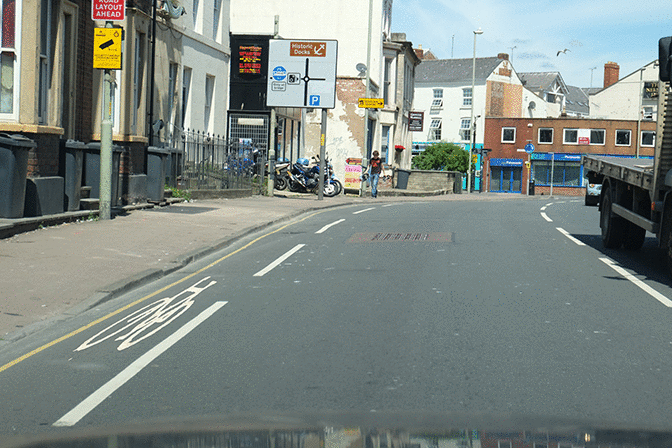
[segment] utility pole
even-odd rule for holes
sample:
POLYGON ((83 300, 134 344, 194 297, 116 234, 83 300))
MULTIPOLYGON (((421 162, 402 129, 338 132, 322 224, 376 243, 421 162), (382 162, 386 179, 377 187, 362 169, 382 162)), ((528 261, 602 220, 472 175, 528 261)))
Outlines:
MULTIPOLYGON (((112 146, 113 142, 112 135, 113 128, 112 109, 112 94, 113 82, 112 71, 105 68, 103 78, 103 110, 101 126, 100 169, 99 206, 99 218, 105 220, 111 219, 112 181, 112 176, 119 174, 112 172, 113 159, 112 156, 112 146)), ((106 28, 113 28, 113 22, 106 21, 106 28)))
MULTIPOLYGON (((276 123, 277 119, 275 107, 272 107, 270 117, 270 138, 268 152, 268 159, 269 173, 267 189, 267 193, 269 197, 273 197, 274 193, 275 168, 276 150, 276 123)), ((274 31, 273 38, 276 39, 279 37, 279 15, 274 15, 274 31)))
MULTIPOLYGON (((367 46, 366 79, 366 88, 365 97, 369 99, 371 84, 371 46, 372 44, 371 39, 373 15, 373 0, 369 0, 369 10, 368 25, 367 46)), ((362 174, 366 171, 368 163, 368 147, 369 139, 373 137, 369 135, 372 131, 370 127, 369 111, 368 107, 365 111, 365 138, 364 142, 365 146, 364 151, 364 156, 362 159, 362 174)), ((364 182, 360 182, 360 192, 359 197, 363 196, 364 182)))

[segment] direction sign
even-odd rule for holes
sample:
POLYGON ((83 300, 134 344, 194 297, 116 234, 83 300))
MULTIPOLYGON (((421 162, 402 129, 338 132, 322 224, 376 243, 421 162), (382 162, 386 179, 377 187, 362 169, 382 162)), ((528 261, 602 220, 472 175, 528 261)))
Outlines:
POLYGON ((124 21, 126 9, 125 0, 92 0, 92 20, 109 21, 124 21))
POLYGON ((303 107, 329 109, 335 107, 336 66, 338 42, 334 40, 318 41, 314 40, 269 40, 269 75, 267 81, 267 106, 274 107, 303 107))
POLYGON ((113 69, 118 70, 122 69, 122 34, 123 30, 120 28, 94 28, 93 68, 98 69, 113 69))
POLYGON ((384 99, 382 98, 359 98, 358 101, 358 107, 361 108, 383 108, 384 106, 384 99))

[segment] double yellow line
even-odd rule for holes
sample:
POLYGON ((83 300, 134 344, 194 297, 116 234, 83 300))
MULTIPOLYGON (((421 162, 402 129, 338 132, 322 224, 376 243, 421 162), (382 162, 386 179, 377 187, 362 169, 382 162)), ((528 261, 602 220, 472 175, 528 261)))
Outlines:
POLYGON ((0 373, 41 352, 88 329, 128 309, 196 276, 234 255, 248 248, 257 242, 286 228, 297 223, 301 222, 325 211, 323 210, 311 214, 299 220, 287 224, 273 231, 260 236, 242 247, 228 254, 199 270, 186 276, 181 279, 120 308, 73 331, 44 345, 39 347, 4 365, 0 366, 0 373))

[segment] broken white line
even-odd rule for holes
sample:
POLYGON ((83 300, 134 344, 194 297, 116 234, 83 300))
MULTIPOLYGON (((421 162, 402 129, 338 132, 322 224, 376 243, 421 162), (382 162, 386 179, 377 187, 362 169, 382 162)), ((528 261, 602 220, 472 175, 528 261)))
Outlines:
POLYGON ((277 259, 267 266, 267 267, 256 273, 252 276, 258 277, 262 276, 269 272, 273 269, 279 265, 288 258, 303 247, 306 245, 304 244, 299 244, 293 248, 277 259))
POLYGON ((585 246, 586 244, 574 237, 568 232, 562 228, 558 227, 556 229, 561 233, 567 237, 569 239, 575 243, 580 246, 585 246))
POLYGON ((672 307, 672 301, 665 296, 654 289, 618 265, 614 261, 609 258, 604 257, 599 259, 609 266, 617 272, 622 276, 634 284, 660 302, 664 305, 668 307, 672 307))
POLYGON ((330 224, 326 225, 319 230, 314 233, 319 234, 320 234, 324 232, 330 228, 331 227, 344 221, 345 221, 345 219, 341 219, 339 220, 334 222, 330 224))
POLYGON ((369 208, 357 211, 358 212, 353 212, 353 216, 354 215, 358 214, 368 211, 376 209, 373 207, 371 208, 369 208))
POLYGON ((552 219, 547 216, 546 213, 542 212, 540 213, 543 218, 548 222, 553 222, 552 219))

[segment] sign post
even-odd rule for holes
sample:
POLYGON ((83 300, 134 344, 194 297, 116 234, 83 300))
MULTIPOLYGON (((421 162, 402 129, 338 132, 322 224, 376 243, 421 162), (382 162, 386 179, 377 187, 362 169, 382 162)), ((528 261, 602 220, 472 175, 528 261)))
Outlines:
POLYGON ((528 160, 525 164, 526 167, 528 172, 528 178, 527 193, 528 197, 530 195, 531 169, 531 154, 534 152, 535 148, 533 144, 528 142, 525 146, 525 151, 528 155, 528 160))
POLYGON ((94 52, 93 69, 103 69, 103 107, 101 121, 100 164, 100 176, 99 215, 100 219, 107 220, 111 218, 112 187, 112 176, 119 174, 112 172, 113 159, 112 154, 113 135, 112 94, 114 81, 112 70, 120 70, 122 66, 122 51, 123 29, 113 27, 113 21, 124 21, 126 8, 125 0, 92 0, 91 20, 107 22, 105 28, 94 28, 94 52))
MULTIPOLYGON (((326 170, 326 139, 327 109, 335 108, 336 67, 338 42, 334 40, 289 40, 271 39, 269 43, 269 76, 267 82, 267 106, 274 107, 316 108, 322 109, 321 118, 320 149, 320 166, 318 199, 322 201, 324 192, 324 181, 326 170)), ((269 159, 269 166, 273 163, 269 159)))

